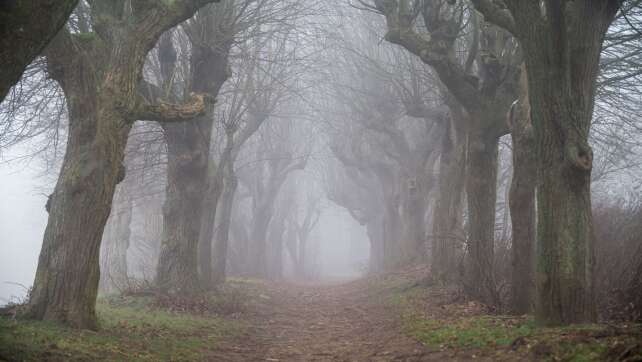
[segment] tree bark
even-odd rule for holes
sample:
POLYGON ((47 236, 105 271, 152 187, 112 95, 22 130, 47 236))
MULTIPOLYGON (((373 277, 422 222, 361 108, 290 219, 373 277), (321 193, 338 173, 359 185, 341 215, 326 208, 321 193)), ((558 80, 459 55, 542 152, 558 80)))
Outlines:
MULTIPOLYGON (((167 259, 179 248, 178 243, 184 243, 186 248, 196 248, 192 251, 185 250, 175 255, 198 254, 197 262, 192 265, 200 271, 200 285, 206 289, 212 287, 212 236, 220 188, 220 180, 210 168, 210 145, 214 119, 211 110, 191 123, 165 125, 165 138, 168 144, 168 157, 180 163, 180 167, 168 167, 168 183, 176 183, 168 191, 178 191, 182 194, 176 197, 168 193, 166 204, 166 213, 172 216, 172 220, 165 219, 168 224, 161 250, 161 261, 178 264, 174 266, 159 263, 158 280, 168 284, 161 287, 168 290, 190 289, 194 287, 193 283, 186 284, 180 280, 192 277, 192 266, 186 264, 192 259, 187 257, 174 261, 167 259), (185 271, 190 274, 182 277, 168 274, 185 271), (192 207, 192 213, 184 213, 185 207, 192 207), (184 203, 185 199, 196 201, 190 205, 184 203), (184 174, 172 174, 177 171, 184 174)), ((190 92, 206 93, 214 98, 230 75, 228 57, 231 41, 228 32, 228 19, 217 19, 214 6, 201 11, 197 17, 184 26, 191 42, 190 71, 190 92)), ((175 67, 176 54, 170 41, 161 43, 159 58, 167 72, 175 67)), ((164 74, 166 83, 174 74, 164 74)), ((188 292, 193 293, 196 289, 188 292)))
POLYGON ((48 203, 49 217, 27 314, 33 318, 58 321, 75 327, 97 329, 95 307, 99 278, 99 250, 104 227, 110 212, 116 185, 125 177, 124 152, 131 125, 138 119, 160 118, 167 121, 187 120, 204 114, 206 96, 195 96, 191 104, 182 107, 169 104, 151 105, 138 92, 146 56, 164 31, 191 16, 199 7, 209 1, 175 1, 170 4, 144 3, 146 8, 135 8, 138 16, 131 18, 121 11, 126 7, 92 1, 95 34, 79 36, 63 29, 47 52, 49 75, 58 81, 66 95, 70 120, 67 149, 58 181, 48 203))
POLYGON ((213 265, 216 257, 213 247, 215 228, 220 199, 223 192, 223 183, 219 175, 223 171, 218 169, 211 163, 208 168, 208 175, 207 190, 203 200, 198 247, 199 257, 198 255, 201 283, 204 288, 209 288, 215 285, 213 265))
POLYGON ((590 192, 590 179, 593 157, 588 141, 593 111, 600 56, 605 35, 621 4, 618 0, 592 1, 587 0, 568 3, 549 2, 544 9, 534 2, 507 2, 508 9, 502 11, 488 1, 475 0, 475 5, 488 19, 513 32, 523 48, 528 75, 532 122, 534 127, 538 161, 537 206, 537 241, 536 286, 537 290, 536 321, 546 325, 554 325, 594 321, 596 317, 593 287, 593 235, 590 192), (546 17, 542 19, 542 11, 546 11, 546 17))
POLYGON ((76 63, 65 65, 76 72, 74 79, 66 78, 60 81, 67 98, 69 115, 69 130, 67 147, 60 175, 54 191, 47 202, 49 217, 29 305, 28 316, 37 319, 57 321, 78 328, 98 329, 95 308, 99 279, 99 251, 104 228, 111 209, 112 199, 116 186, 124 178, 124 151, 130 124, 122 120, 114 110, 112 98, 98 95, 91 68, 81 60, 76 63))
POLYGON ((216 285, 225 281, 230 227, 232 212, 234 198, 238 182, 234 174, 230 174, 228 170, 226 174, 223 192, 221 199, 219 216, 218 217, 216 236, 214 246, 213 275, 213 283, 216 285))
POLYGON ((496 192, 498 152, 498 137, 489 136, 471 131, 468 148, 467 165, 468 172, 466 180, 466 185, 469 219, 468 265, 466 281, 472 296, 493 306, 498 300, 495 294, 494 273, 494 251, 496 192))
POLYGON ((454 281, 457 276, 457 245, 463 245, 464 238, 463 231, 463 195, 466 166, 466 136, 452 125, 443 140, 439 168, 439 195, 437 199, 433 217, 432 254, 432 274, 434 278, 446 283, 454 281))
POLYGON ((133 201, 130 188, 131 180, 126 180, 117 187, 116 194, 114 199, 115 205, 112 209, 107 225, 103 234, 101 253, 100 257, 101 263, 101 290, 107 293, 111 293, 121 291, 127 286, 128 280, 127 251, 129 247, 131 231, 131 224, 133 209, 133 201))
POLYGON ((209 155, 209 148, 203 144, 209 144, 209 140, 203 140, 203 134, 209 135, 212 123, 210 119, 202 119, 193 124, 176 124, 164 125, 165 137, 168 147, 167 186, 164 213, 163 237, 159 259, 156 282, 161 289, 171 293, 193 294, 200 290, 197 255, 202 216, 203 196, 207 190, 207 166, 209 155), (195 126, 200 122, 203 130, 195 126), (201 147, 196 146, 201 143, 201 147))
POLYGON ((528 85, 525 67, 523 67, 520 88, 520 97, 517 103, 512 107, 508 118, 511 131, 513 160, 513 175, 510 190, 509 201, 512 230, 512 257, 511 296, 512 312, 519 314, 525 314, 533 311, 535 286, 534 273, 535 266, 534 262, 536 229, 535 206, 535 193, 537 174, 536 146, 530 116, 530 103, 528 97, 528 85))

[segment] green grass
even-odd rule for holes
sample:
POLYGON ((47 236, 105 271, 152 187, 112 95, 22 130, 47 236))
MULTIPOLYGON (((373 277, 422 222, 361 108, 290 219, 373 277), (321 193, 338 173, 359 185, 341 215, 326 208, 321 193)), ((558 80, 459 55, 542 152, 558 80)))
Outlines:
MULTIPOLYGON (((435 317, 425 312, 420 301, 429 297, 426 288, 412 285, 402 286, 388 284, 387 304, 398 310, 402 319, 405 332, 425 345, 439 350, 466 351, 471 354, 491 356, 499 360, 513 360, 523 358, 532 358, 547 361, 570 361, 577 362, 600 361, 617 357, 619 350, 638 345, 642 335, 642 326, 636 325, 623 326, 616 334, 605 325, 579 325, 555 328, 538 327, 532 318, 490 315, 479 313, 444 313, 435 317)), ((642 348, 635 348, 633 354, 642 360, 642 348)))
POLYGON ((244 327, 237 322, 230 322, 221 318, 208 316, 204 317, 186 314, 172 313, 148 307, 148 301, 144 298, 129 298, 116 304, 103 300, 98 303, 97 310, 101 329, 97 332, 68 329, 52 323, 31 321, 14 321, 0 318, 0 359, 36 361, 41 360, 121 360, 144 361, 173 360, 202 360, 223 338, 237 336, 244 327))
POLYGON ((431 346, 443 348, 493 348, 497 346, 510 346, 516 338, 530 336, 534 333, 535 327, 531 320, 517 326, 505 326, 503 320, 488 316, 463 318, 450 321, 431 320, 415 317, 405 317, 404 322, 408 333, 425 344, 431 346))

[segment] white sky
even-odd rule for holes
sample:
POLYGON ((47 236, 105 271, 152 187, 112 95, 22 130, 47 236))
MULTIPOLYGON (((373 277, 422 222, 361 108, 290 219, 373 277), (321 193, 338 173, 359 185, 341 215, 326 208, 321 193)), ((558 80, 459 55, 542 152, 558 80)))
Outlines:
POLYGON ((43 184, 35 168, 23 164, 5 163, 0 160, 0 306, 13 296, 23 296, 25 291, 22 287, 6 283, 8 282, 19 283, 29 287, 33 282, 38 257, 47 220, 47 214, 44 207, 47 198, 37 188, 43 184))

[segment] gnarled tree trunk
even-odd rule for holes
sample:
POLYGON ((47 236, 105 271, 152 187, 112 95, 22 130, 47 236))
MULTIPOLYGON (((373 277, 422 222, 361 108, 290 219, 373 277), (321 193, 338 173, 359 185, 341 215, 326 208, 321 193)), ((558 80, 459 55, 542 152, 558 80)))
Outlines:
POLYGON ((498 301, 495 294, 494 271, 493 265, 494 257, 495 214, 497 172, 498 162, 498 138, 472 132, 469 137, 467 167, 466 187, 469 216, 469 235, 467 273, 466 280, 467 286, 473 296, 487 303, 493 304, 498 301))
MULTIPOLYGON (((81 59, 65 66, 76 73, 73 79, 66 77, 60 81, 68 101, 69 119, 69 130, 67 147, 61 172, 55 188, 47 203, 49 218, 44 237, 29 306, 28 316, 37 319, 58 321, 74 327, 96 329, 97 323, 95 308, 99 279, 99 253, 104 227, 111 211, 112 199, 116 186, 124 178, 124 151, 130 124, 121 119, 108 95, 97 95, 97 86, 93 81, 92 68, 81 59)), ((56 66, 51 53, 51 67, 56 66)), ((68 61, 64 56, 60 61, 68 61)))
POLYGON ((201 6, 210 1, 184 0, 165 4, 148 2, 137 4, 135 16, 125 10, 124 4, 99 1, 91 2, 92 19, 100 22, 93 27, 95 33, 79 35, 70 33, 67 29, 61 31, 47 53, 50 75, 59 82, 67 98, 70 122, 67 148, 60 176, 48 203, 49 217, 27 314, 34 318, 59 321, 76 327, 97 329, 95 306, 99 279, 99 250, 104 227, 110 212, 116 186, 124 177, 124 151, 131 124, 138 119, 153 119, 167 121, 183 121, 202 115, 205 108, 206 96, 196 94, 189 105, 181 106, 166 104, 161 106, 151 104, 138 93, 144 64, 147 55, 163 32, 189 17, 201 6))
POLYGON ((520 97, 517 103, 512 107, 508 117, 512 140, 513 166, 513 175, 510 190, 509 203, 512 228, 512 245, 511 308, 514 313, 525 314, 532 311, 535 288, 534 272, 536 225, 535 190, 537 175, 536 147, 530 117, 530 105, 528 97, 528 87, 525 67, 523 67, 520 88, 520 97))
MULTIPOLYGON (((202 139, 202 132, 194 125, 182 124, 172 124, 163 126, 168 146, 167 187, 164 211, 164 219, 163 236, 157 271, 156 282, 161 289, 174 293, 182 293, 193 294, 200 289, 198 274, 197 248, 200 234, 203 202, 203 196, 207 190, 207 166, 209 154, 209 147, 198 147, 189 141, 202 139)), ((202 120, 202 127, 211 127, 212 122, 208 120, 202 120)))
POLYGON ((537 293, 536 318, 540 323, 551 325, 594 321, 596 317, 593 287, 593 235, 590 184, 593 156, 588 140, 592 118, 602 45, 606 33, 622 2, 615 0, 596 1, 583 0, 570 3, 549 3, 546 8, 546 19, 541 20, 541 8, 527 2, 511 3, 507 14, 500 23, 515 34, 524 49, 531 105, 531 113, 537 147, 538 166, 537 209, 538 230, 536 283, 537 293))

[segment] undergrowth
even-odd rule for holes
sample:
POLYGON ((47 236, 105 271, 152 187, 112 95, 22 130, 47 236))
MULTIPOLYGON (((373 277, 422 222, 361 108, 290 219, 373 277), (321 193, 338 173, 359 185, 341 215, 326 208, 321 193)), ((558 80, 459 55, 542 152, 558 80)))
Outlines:
POLYGON ((407 281, 401 282, 386 281, 374 288, 373 297, 385 299, 385 303, 400 313, 405 332, 425 345, 436 350, 447 351, 473 358, 479 357, 495 360, 516 360, 529 359, 549 361, 642 361, 642 326, 634 324, 621 324, 615 325, 597 324, 552 328, 538 327, 530 316, 514 316, 492 315, 483 305, 468 301, 453 302, 454 297, 448 295, 444 288, 426 287, 421 284, 407 281))
POLYGON ((235 318, 226 318, 228 313, 236 313, 242 310, 240 291, 227 292, 216 295, 212 295, 202 298, 210 304, 213 312, 200 314, 180 311, 181 307, 165 308, 157 298, 152 296, 112 296, 100 299, 97 304, 97 311, 100 327, 98 332, 70 329, 50 322, 19 320, 0 318, 0 361, 70 361, 103 360, 116 361, 203 360, 224 339, 239 336, 247 326, 235 318))

